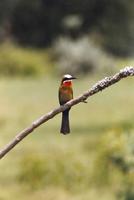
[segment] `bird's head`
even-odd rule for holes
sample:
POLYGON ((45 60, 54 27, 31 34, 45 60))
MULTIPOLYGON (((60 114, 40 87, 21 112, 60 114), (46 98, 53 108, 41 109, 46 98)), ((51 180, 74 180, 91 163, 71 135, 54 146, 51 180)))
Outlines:
POLYGON ((69 74, 65 74, 62 79, 61 84, 67 86, 71 86, 73 78, 74 79, 75 79, 77 78, 69 74))

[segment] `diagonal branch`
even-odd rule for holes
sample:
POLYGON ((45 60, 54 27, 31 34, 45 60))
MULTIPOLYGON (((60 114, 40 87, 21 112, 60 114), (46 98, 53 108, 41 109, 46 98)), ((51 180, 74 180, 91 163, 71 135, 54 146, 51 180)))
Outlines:
POLYGON ((134 76, 134 67, 130 66, 131 67, 125 67, 124 69, 120 70, 120 72, 115 74, 115 75, 110 77, 106 77, 92 86, 92 88, 84 92, 83 94, 76 98, 57 108, 42 116, 31 124, 31 125, 23 130, 17 135, 6 145, 0 150, 0 159, 2 158, 12 149, 22 140, 28 135, 32 132, 38 127, 42 124, 53 118, 53 117, 61 112, 62 112, 68 108, 69 108, 79 103, 84 101, 91 96, 114 84, 122 79, 127 77, 130 76, 134 76))

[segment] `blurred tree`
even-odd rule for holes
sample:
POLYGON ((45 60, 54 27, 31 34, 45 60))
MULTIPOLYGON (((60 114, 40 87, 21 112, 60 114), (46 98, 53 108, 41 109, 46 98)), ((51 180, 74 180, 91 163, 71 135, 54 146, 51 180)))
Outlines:
POLYGON ((13 33, 20 43, 27 44, 29 44, 39 46, 45 46, 51 43, 51 42, 61 31, 61 26, 62 16, 64 15, 64 11, 62 9, 62 4, 60 4, 60 0, 56 1, 48 0, 43 1, 41 0, 30 0, 28 1, 20 0, 19 4, 17 5, 15 10, 14 11, 12 21, 13 29, 13 33))
POLYGON ((101 35, 102 41, 102 45, 109 51, 116 55, 129 55, 133 54, 134 56, 134 1, 130 0, 126 1, 127 0, 111 0, 107 1, 105 0, 101 0, 101 6, 96 4, 96 11, 99 10, 99 15, 96 28, 97 26, 98 31, 101 35))
POLYGON ((0 41, 2 41, 8 39, 10 36, 11 38, 11 24, 12 12, 17 2, 19 2, 19 0, 1 0, 0 3, 0 41))

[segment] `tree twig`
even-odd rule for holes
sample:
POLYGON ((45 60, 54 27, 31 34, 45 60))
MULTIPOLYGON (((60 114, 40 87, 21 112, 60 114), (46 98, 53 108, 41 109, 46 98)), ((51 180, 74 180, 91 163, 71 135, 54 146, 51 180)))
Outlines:
POLYGON ((46 122, 52 118, 56 115, 65 110, 79 103, 84 101, 91 96, 114 84, 122 79, 127 77, 130 76, 134 76, 134 67, 130 66, 128 68, 128 66, 121 70, 113 76, 109 77, 106 77, 92 86, 92 88, 84 92, 83 94, 76 98, 57 108, 42 116, 31 124, 31 125, 23 130, 18 134, 6 145, 0 150, 0 159, 2 158, 12 149, 22 140, 28 135, 32 132, 38 127, 42 124, 46 122))

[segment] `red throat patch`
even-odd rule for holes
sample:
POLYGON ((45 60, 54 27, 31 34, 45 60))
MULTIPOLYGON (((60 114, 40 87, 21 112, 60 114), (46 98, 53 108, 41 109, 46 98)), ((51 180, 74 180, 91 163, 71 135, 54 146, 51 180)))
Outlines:
POLYGON ((70 80, 65 80, 67 81, 63 81, 62 85, 63 83, 63 86, 69 86, 67 87, 72 86, 72 81, 70 80))

